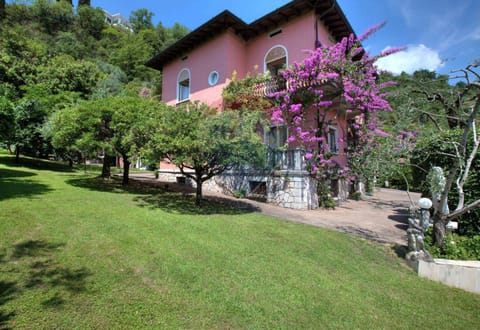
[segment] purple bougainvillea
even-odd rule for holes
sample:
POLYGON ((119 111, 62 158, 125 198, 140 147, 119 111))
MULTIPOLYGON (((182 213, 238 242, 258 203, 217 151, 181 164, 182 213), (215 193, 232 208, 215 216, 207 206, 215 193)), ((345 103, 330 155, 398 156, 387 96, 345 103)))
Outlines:
MULTIPOLYGON (((352 120, 352 128, 355 132, 356 143, 354 148, 349 150, 353 153, 362 153, 364 148, 377 136, 387 136, 378 126, 378 112, 393 110, 385 99, 386 95, 382 90, 394 82, 379 83, 377 79, 377 71, 374 62, 379 58, 399 51, 403 48, 394 48, 371 58, 363 49, 360 43, 384 25, 380 24, 369 29, 357 39, 353 34, 332 46, 320 47, 310 52, 309 56, 301 63, 295 63, 281 73, 281 80, 285 82, 285 88, 270 95, 276 100, 276 104, 271 113, 271 119, 274 124, 284 124, 290 127, 287 143, 301 146, 305 152, 304 157, 310 174, 321 181, 329 178, 355 176, 348 167, 341 167, 335 161, 334 153, 330 148, 328 136, 331 117, 326 114, 330 111, 336 111, 335 116, 343 116, 352 120)), ((339 140, 343 141, 347 136, 339 136, 339 140)))

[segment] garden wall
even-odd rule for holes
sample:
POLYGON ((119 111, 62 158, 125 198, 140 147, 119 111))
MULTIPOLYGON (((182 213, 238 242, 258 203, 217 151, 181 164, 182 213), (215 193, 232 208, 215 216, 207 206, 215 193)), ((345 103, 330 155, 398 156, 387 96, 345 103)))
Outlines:
POLYGON ((267 179, 267 202, 276 205, 287 208, 307 210, 310 209, 315 209, 319 207, 318 200, 317 187, 316 183, 309 175, 307 171, 277 171, 267 179))
MULTIPOLYGON (((309 177, 308 173, 304 171, 277 171, 274 173, 268 173, 264 171, 231 171, 215 177, 205 182, 203 186, 205 190, 231 195, 243 191, 246 196, 262 199, 269 203, 283 207, 288 208, 305 210, 310 209, 314 209, 318 207, 318 199, 315 181, 309 177)), ((183 176, 179 171, 171 170, 161 170, 159 173, 159 180, 167 182, 179 182, 179 178, 183 176)), ((195 186, 194 182, 190 180, 186 180, 185 184, 195 186)))
POLYGON ((480 261, 461 261, 442 259, 434 259, 433 263, 421 260, 418 262, 418 275, 450 286, 459 288, 473 293, 480 294, 480 261))

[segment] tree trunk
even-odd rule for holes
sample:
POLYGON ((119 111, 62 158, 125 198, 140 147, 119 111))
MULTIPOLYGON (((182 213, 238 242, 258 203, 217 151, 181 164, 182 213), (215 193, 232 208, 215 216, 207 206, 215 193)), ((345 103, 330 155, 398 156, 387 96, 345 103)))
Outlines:
POLYGON ((448 221, 448 220, 447 216, 442 214, 439 212, 433 215, 433 234, 434 242, 435 246, 440 247, 443 245, 446 232, 446 225, 448 221))
POLYGON ((20 163, 20 148, 21 147, 17 146, 15 148, 15 163, 18 164, 20 163))
POLYGON ((122 184, 124 185, 128 185, 129 181, 129 174, 130 162, 128 159, 126 155, 122 155, 123 161, 123 175, 122 184))
POLYGON ((6 15, 6 1, 4 0, 0 0, 0 20, 4 19, 6 15))
POLYGON ((111 177, 111 173, 110 166, 111 157, 105 154, 103 160, 102 172, 101 177, 104 178, 109 178, 111 177))
POLYGON ((197 207, 201 207, 202 197, 202 186, 203 182, 202 181, 201 176, 197 175, 196 178, 196 193, 195 204, 197 207))
POLYGON ((73 168, 73 159, 70 157, 68 160, 69 168, 73 168))

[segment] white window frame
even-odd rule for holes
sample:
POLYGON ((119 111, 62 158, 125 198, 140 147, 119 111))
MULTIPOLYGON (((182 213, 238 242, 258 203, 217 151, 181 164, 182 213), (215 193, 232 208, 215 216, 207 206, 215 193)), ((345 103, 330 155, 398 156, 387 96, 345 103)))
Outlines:
POLYGON ((284 147, 287 143, 289 130, 287 125, 271 125, 265 133, 266 134, 265 138, 266 144, 269 148, 276 149, 284 147), (279 140, 280 134, 281 136, 280 129, 284 130, 285 140, 282 144, 279 140), (272 133, 273 130, 275 130, 275 137, 273 142, 271 138, 273 134, 272 133), (272 143, 275 142, 275 144, 272 143))
POLYGON ((267 63, 267 58, 271 51, 272 51, 277 48, 281 48, 284 50, 285 54, 285 66, 288 66, 288 52, 286 47, 282 45, 278 44, 270 48, 265 54, 263 62, 264 64, 264 72, 265 74, 268 70, 267 67, 268 63, 271 63, 271 61, 267 63))
POLYGON ((218 82, 220 77, 218 71, 214 70, 215 71, 211 71, 208 77, 208 82, 210 86, 215 86, 218 82))
POLYGON ((177 93, 177 103, 182 103, 180 102, 188 101, 190 98, 191 84, 191 74, 189 69, 185 68, 181 70, 180 71, 177 77, 176 91, 177 93), (181 83, 185 81, 188 80, 188 88, 186 97, 182 97, 184 93, 183 93, 185 86, 181 84, 181 83), (185 71, 188 76, 188 78, 184 78, 183 75, 185 71))

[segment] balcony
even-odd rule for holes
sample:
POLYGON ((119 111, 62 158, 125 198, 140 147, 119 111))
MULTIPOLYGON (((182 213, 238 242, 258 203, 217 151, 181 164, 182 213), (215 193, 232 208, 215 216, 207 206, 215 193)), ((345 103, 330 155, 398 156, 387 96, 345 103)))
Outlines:
POLYGON ((297 148, 293 149, 281 150, 268 148, 267 153, 267 167, 276 170, 302 171, 305 170, 306 163, 304 157, 304 150, 297 148))
POLYGON ((271 78, 273 79, 266 80, 256 84, 254 87, 254 95, 260 97, 270 97, 273 93, 286 90, 287 89, 287 85, 285 80, 276 78, 271 78))
MULTIPOLYGON (((291 81, 284 79, 280 77, 276 77, 257 83, 254 87, 254 95, 258 97, 265 97, 269 98, 272 94, 277 92, 286 91, 291 85, 291 81)), ((341 92, 336 82, 332 79, 325 79, 318 80, 304 81, 296 85, 296 89, 306 89, 312 87, 316 88, 320 88, 324 90, 324 95, 328 98, 332 99, 340 95, 341 92)))

